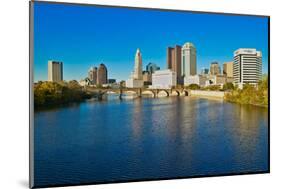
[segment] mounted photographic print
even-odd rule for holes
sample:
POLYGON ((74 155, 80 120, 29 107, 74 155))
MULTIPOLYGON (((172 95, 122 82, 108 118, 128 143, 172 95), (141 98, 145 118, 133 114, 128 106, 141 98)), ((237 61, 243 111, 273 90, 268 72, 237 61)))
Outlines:
POLYGON ((269 72, 269 16, 157 9, 36 1, 30 1, 30 188, 157 180, 262 173, 269 173, 269 72))

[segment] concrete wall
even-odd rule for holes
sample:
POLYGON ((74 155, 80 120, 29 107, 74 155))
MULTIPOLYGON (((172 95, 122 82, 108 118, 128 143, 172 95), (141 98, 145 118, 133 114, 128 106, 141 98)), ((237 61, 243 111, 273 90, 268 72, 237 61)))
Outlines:
POLYGON ((207 97, 216 98, 224 98, 225 92, 219 91, 212 91, 196 90, 191 90, 190 93, 191 96, 207 97))

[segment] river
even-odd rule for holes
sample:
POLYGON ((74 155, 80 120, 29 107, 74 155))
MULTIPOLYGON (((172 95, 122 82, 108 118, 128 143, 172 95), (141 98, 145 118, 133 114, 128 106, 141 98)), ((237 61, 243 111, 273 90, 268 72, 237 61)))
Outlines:
POLYGON ((131 100, 124 100, 110 99, 106 101, 89 101, 64 107, 35 112, 34 121, 34 146, 35 186, 61 185, 68 184, 98 183, 118 181, 131 181, 135 180, 192 177, 196 176, 262 172, 268 171, 268 109, 259 107, 234 104, 218 100, 213 100, 190 97, 169 97, 165 98, 142 98, 131 100))

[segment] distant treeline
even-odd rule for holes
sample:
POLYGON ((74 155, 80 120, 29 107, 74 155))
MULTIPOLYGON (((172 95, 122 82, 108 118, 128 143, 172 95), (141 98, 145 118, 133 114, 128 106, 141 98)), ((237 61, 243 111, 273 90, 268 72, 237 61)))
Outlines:
POLYGON ((77 81, 73 80, 74 81, 64 82, 45 82, 39 81, 38 83, 34 84, 34 107, 35 109, 43 107, 47 107, 66 104, 72 102, 78 102, 82 101, 91 97, 91 96, 84 91, 83 92, 82 88, 77 81))
POLYGON ((225 99, 230 102, 233 102, 241 104, 248 104, 267 107, 268 105, 268 77, 264 78, 263 79, 263 80, 259 82, 257 87, 255 87, 252 85, 248 84, 244 85, 243 89, 242 90, 237 88, 234 89, 230 92, 225 95, 225 99))

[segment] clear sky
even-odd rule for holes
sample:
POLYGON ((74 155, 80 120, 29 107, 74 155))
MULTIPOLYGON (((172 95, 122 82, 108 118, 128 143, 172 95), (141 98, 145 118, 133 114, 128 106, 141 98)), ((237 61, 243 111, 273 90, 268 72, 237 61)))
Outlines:
POLYGON ((186 42, 192 42, 195 46, 197 50, 197 73, 204 67, 209 68, 211 61, 218 61, 220 65, 224 62, 233 60, 233 52, 239 48, 255 48, 263 53, 263 73, 267 73, 268 69, 268 31, 267 27, 268 19, 264 17, 246 16, 239 16, 214 14, 152 10, 148 10, 121 8, 116 8, 59 4, 51 4, 39 2, 35 2, 34 15, 34 77, 35 81, 42 80, 47 80, 47 61, 52 60, 63 61, 64 80, 70 80, 75 79, 79 81, 87 76, 88 69, 92 66, 98 66, 101 62, 107 66, 109 78, 113 78, 119 80, 126 80, 129 76, 134 66, 134 57, 137 48, 140 48, 143 59, 143 70, 149 62, 156 63, 162 69, 166 69, 166 50, 168 46, 182 45, 186 42))

